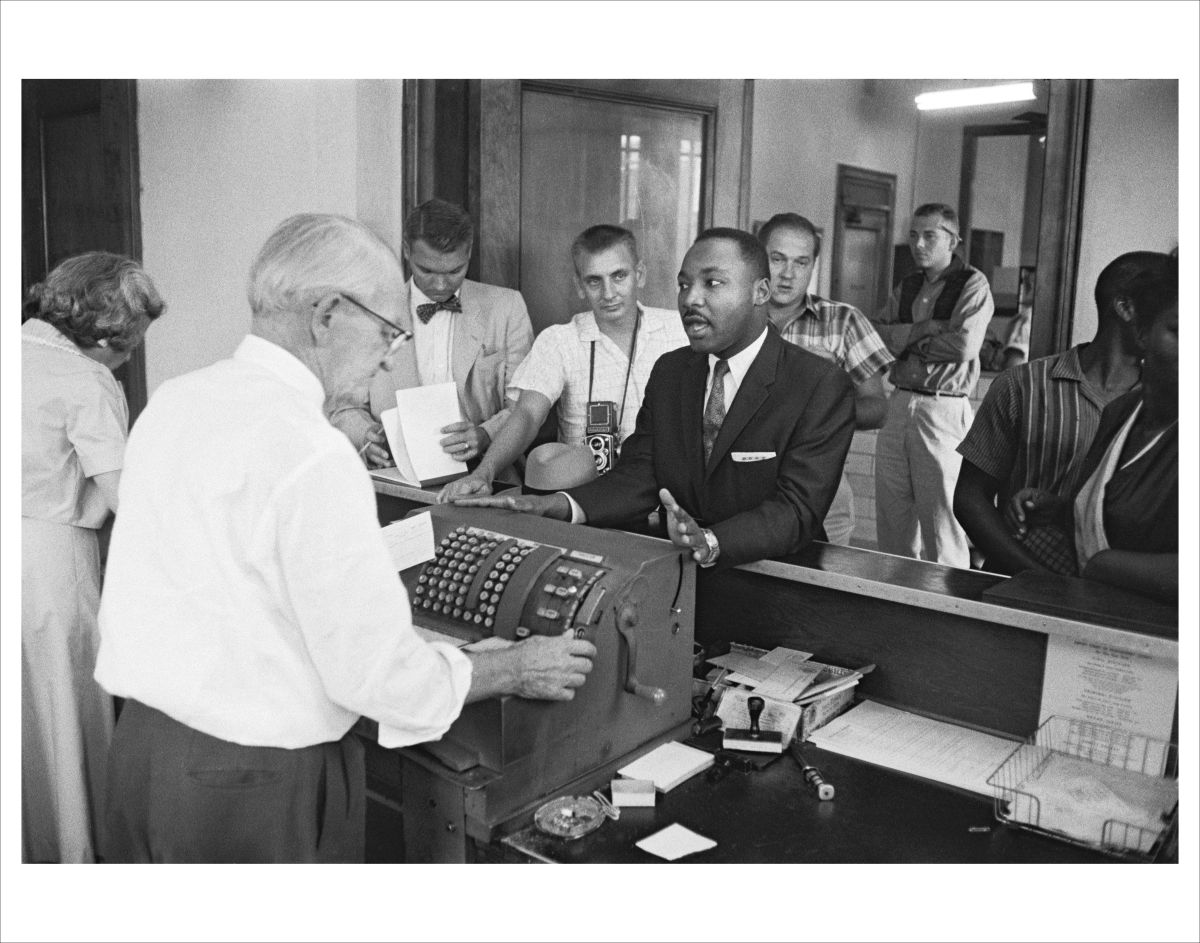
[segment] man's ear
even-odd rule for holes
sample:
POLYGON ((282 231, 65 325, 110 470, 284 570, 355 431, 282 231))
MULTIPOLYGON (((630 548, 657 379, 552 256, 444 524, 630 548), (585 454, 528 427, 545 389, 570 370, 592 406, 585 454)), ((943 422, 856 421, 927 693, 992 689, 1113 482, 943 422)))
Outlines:
POLYGON ((1136 327, 1137 318, 1135 309, 1132 303, 1128 297, 1121 295, 1117 295, 1112 300, 1111 305, 1114 312, 1121 321, 1127 325, 1136 327))
POLYGON ((646 279, 647 271, 646 266, 644 261, 639 261, 635 269, 636 277, 636 284, 639 289, 644 288, 646 279))
POLYGON ((402 256, 403 260, 411 265, 410 258, 410 246, 408 240, 404 239, 401 244, 402 256))
POLYGON ((337 293, 329 293, 313 303, 309 323, 310 332, 316 345, 321 346, 327 342, 332 332, 332 321, 335 309, 340 301, 337 293))
POLYGON ((770 278, 759 278, 754 284, 753 297, 753 302, 755 306, 765 304, 770 297, 770 278))

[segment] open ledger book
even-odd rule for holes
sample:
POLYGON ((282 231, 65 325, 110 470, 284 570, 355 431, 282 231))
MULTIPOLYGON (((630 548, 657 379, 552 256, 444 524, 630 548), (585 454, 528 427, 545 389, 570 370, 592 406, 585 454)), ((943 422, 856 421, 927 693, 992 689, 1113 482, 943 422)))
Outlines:
POLYGON ((374 474, 395 478, 402 483, 418 487, 440 484, 464 475, 467 471, 465 463, 449 456, 438 442, 446 436, 441 430, 446 426, 462 420, 456 383, 447 383, 396 390, 397 407, 383 411, 380 417, 389 447, 396 464, 394 469, 378 469, 374 474))

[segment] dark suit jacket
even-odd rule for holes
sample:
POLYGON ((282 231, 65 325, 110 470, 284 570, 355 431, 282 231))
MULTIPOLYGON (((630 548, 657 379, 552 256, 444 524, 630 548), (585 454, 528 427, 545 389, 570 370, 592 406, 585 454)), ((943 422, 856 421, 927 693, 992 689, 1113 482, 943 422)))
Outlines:
POLYGON ((813 538, 823 538, 822 522, 837 488, 854 429, 854 389, 846 373, 833 363, 782 340, 775 328, 768 328, 767 338, 746 375, 728 411, 706 469, 703 453, 701 425, 708 369, 707 356, 684 348, 662 355, 652 370, 634 432, 624 444, 617 464, 607 475, 570 491, 593 525, 643 530, 646 515, 659 505, 658 488, 667 487, 682 507, 716 534, 721 548, 720 567, 797 552, 813 538), (774 457, 759 461, 734 461, 748 453, 774 453, 774 457))

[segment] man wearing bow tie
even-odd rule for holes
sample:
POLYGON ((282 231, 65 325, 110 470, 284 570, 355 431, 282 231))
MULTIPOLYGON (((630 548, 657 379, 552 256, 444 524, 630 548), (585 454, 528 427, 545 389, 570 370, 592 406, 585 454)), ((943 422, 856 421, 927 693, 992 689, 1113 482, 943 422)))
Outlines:
POLYGON ((366 402, 336 402, 329 408, 330 421, 349 436, 370 468, 392 464, 379 420, 382 411, 396 406, 395 390, 455 381, 464 420, 443 427, 440 445, 453 458, 473 464, 484 453, 513 406, 506 396, 506 383, 531 348, 532 330, 524 300, 518 291, 475 282, 466 278, 474 237, 474 226, 468 214, 458 205, 434 198, 416 207, 407 217, 402 251, 411 274, 399 306, 409 317, 403 325, 413 331, 414 343, 401 347, 390 370, 376 373, 366 402))

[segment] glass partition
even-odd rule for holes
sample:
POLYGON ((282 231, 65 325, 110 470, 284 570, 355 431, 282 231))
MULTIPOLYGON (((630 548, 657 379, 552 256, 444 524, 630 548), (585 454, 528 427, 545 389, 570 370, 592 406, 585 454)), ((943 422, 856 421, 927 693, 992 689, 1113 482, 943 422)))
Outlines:
POLYGON ((704 167, 705 113, 632 102, 525 88, 521 101, 520 285, 536 332, 553 323, 562 323, 586 307, 577 294, 569 251, 571 242, 584 228, 601 222, 622 225, 634 232, 648 275, 641 299, 649 306, 674 308, 676 299, 675 282, 681 256, 697 235, 701 214, 704 167))

